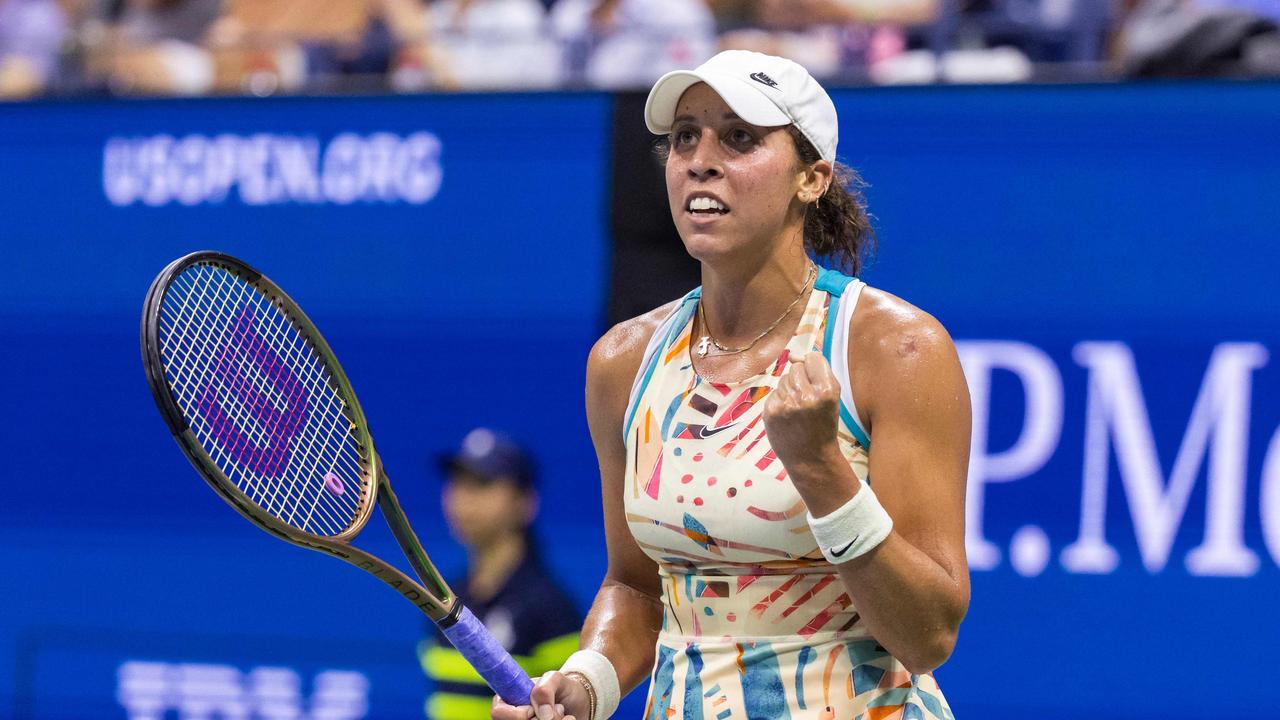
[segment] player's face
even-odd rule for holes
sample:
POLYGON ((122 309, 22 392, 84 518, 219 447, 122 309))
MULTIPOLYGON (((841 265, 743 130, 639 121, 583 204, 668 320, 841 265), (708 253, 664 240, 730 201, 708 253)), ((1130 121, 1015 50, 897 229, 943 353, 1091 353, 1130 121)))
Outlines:
POLYGON ((767 128, 752 125, 740 119, 710 86, 699 82, 684 93, 677 107, 676 119, 670 138, 670 152, 666 167, 668 196, 674 222, 690 254, 703 261, 741 252, 761 252, 787 232, 789 222, 795 222, 798 192, 802 175, 793 141, 784 127, 767 128))
POLYGON ((504 480, 490 480, 479 478, 464 472, 455 472, 444 489, 443 510, 452 535, 460 542, 470 547, 483 547, 506 534, 522 532, 530 518, 530 496, 512 482, 504 480))

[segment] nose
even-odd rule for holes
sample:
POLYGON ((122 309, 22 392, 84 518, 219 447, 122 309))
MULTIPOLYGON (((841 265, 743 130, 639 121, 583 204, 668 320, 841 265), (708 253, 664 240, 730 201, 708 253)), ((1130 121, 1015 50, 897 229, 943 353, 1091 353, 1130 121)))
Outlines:
POLYGON ((717 140, 714 130, 710 128, 704 128, 701 137, 694 150, 689 162, 688 171, 690 177, 697 180, 706 180, 723 175, 717 150, 717 140))

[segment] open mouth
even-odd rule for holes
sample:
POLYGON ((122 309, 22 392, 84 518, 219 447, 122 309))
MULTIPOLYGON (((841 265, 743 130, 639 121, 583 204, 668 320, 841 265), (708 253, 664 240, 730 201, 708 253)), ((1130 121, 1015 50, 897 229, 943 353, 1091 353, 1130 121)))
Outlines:
POLYGON ((704 217, 712 217, 729 213, 729 208, 716 198, 704 195, 700 195, 691 198, 686 205, 686 211, 694 215, 704 217))

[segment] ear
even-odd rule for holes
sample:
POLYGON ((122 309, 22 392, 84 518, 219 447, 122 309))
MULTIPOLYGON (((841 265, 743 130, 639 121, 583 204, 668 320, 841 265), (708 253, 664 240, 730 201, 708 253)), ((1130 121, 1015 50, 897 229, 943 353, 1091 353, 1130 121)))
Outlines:
POLYGON ((805 204, 811 204, 824 196, 834 179, 834 169, 832 163, 824 159, 820 159, 801 170, 800 181, 797 193, 799 200, 805 204))

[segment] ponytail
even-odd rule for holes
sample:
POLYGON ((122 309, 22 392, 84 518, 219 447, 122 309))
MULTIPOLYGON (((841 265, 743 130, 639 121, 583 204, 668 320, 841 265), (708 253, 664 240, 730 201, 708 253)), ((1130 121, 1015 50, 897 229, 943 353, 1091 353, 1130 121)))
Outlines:
MULTIPOLYGON (((837 161, 834 165, 834 177, 827 191, 806 212, 804 228, 804 241, 806 249, 814 256, 825 260, 830 266, 853 275, 858 273, 875 248, 875 236, 862 192, 865 183, 855 170, 837 161)), ((820 159, 819 153, 795 126, 791 125, 787 128, 794 142, 800 162, 808 166, 820 159)))

